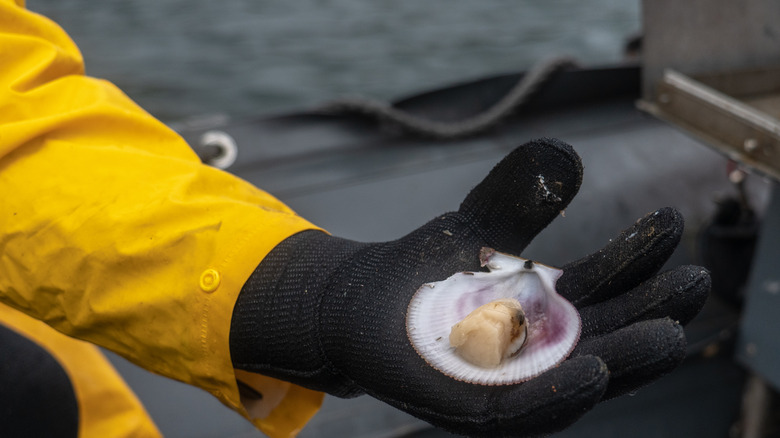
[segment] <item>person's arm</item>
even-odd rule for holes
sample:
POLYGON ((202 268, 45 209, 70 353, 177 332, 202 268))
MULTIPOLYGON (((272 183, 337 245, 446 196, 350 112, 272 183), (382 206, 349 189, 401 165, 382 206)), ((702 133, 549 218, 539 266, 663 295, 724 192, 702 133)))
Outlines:
POLYGON ((72 438, 161 438, 160 433, 140 402, 99 349, 93 345, 61 334, 45 324, 0 303, 0 346, 4 359, 0 368, 0 385, 3 389, 3 396, 0 400, 0 420, 4 435, 72 438))
MULTIPOLYGON (((56 24, 7 0, 0 1, 0 49, 4 65, 0 72, 0 235, 0 300, 70 335, 101 345, 152 371, 206 389, 230 407, 249 417, 242 406, 230 357, 228 337, 233 306, 240 290, 262 258, 287 236, 314 227, 270 195, 229 174, 204 165, 179 136, 137 106, 111 83, 85 76, 79 49, 56 24)), ((280 402, 259 425, 271 435, 284 436, 301 427, 318 407, 323 394, 286 384, 272 385, 282 396, 265 395, 280 402)))

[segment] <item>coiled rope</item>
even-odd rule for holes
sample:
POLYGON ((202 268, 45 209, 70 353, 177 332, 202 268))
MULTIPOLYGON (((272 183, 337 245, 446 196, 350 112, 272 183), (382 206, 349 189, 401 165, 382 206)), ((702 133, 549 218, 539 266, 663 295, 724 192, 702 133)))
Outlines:
POLYGON ((528 101, 533 94, 558 71, 578 67, 578 63, 569 57, 557 57, 540 62, 530 69, 512 88, 505 96, 481 113, 463 120, 451 122, 444 122, 423 118, 394 107, 391 103, 367 98, 344 98, 326 104, 315 111, 331 114, 359 114, 378 119, 405 132, 435 139, 454 139, 474 135, 494 126, 528 101))

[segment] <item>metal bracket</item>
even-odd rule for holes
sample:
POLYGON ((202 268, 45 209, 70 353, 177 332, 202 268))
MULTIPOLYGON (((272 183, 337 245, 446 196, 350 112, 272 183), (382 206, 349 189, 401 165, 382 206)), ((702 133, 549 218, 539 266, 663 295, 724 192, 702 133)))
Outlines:
POLYGON ((639 108, 682 128, 729 157, 775 179, 780 181, 780 120, 773 116, 780 111, 780 68, 776 68, 774 74, 767 74, 767 70, 762 70, 760 75, 755 71, 725 75, 714 75, 708 78, 694 79, 673 70, 666 70, 661 81, 657 84, 654 101, 642 100, 637 103, 639 108), (719 90, 704 83, 719 85, 727 89, 732 85, 746 82, 752 85, 751 94, 740 99, 726 90, 719 90), (755 78, 769 78, 757 87, 755 78), (753 81, 745 76, 752 75, 753 81))

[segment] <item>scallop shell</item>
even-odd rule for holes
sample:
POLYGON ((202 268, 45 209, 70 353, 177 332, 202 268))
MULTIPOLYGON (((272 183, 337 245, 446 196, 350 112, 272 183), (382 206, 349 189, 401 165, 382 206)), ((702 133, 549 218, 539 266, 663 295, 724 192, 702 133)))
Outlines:
POLYGON ((417 353, 433 367, 443 373, 458 380, 485 385, 500 385, 516 383, 528 380, 559 364, 570 354, 579 340, 581 325, 579 314, 575 307, 555 291, 555 283, 562 274, 561 270, 525 259, 483 248, 480 255, 482 265, 488 267, 489 272, 459 272, 442 281, 422 285, 413 297, 408 307, 406 322, 407 334, 417 353), (528 338, 525 345, 518 354, 504 360, 497 368, 485 368, 469 363, 458 355, 448 341, 451 328, 479 306, 502 298, 516 298, 521 304, 528 322, 528 338))

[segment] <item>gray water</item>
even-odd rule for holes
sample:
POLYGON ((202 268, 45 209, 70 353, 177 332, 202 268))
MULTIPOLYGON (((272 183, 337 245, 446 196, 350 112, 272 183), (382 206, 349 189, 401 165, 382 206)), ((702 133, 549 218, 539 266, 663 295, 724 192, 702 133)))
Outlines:
POLYGON ((57 21, 72 36, 84 54, 88 74, 113 81, 152 114, 168 122, 218 113, 239 118, 304 107, 347 95, 360 95, 387 99, 450 83, 495 73, 522 70, 552 55, 571 54, 587 65, 619 61, 625 40, 640 31, 639 1, 611 0, 491 0, 473 1, 449 0, 290 0, 286 1, 212 0, 28 0, 28 7, 57 21))

